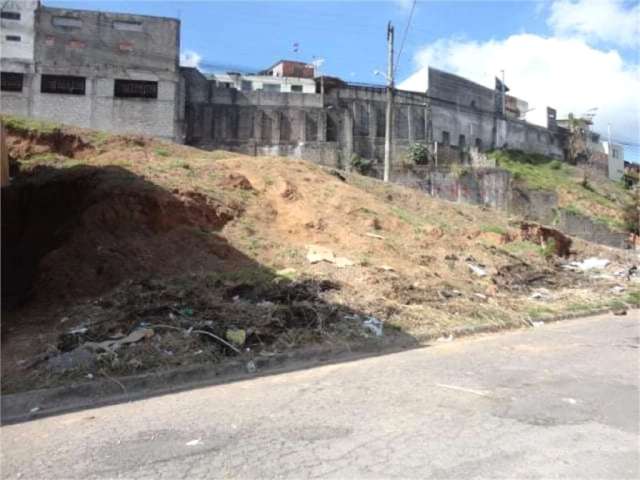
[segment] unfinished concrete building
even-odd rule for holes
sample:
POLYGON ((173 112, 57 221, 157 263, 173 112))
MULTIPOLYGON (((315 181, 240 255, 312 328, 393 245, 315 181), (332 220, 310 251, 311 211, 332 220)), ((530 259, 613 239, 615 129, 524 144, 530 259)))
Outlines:
MULTIPOLYGON (((181 121, 179 103, 179 20, 167 18, 44 7, 32 1, 29 9, 22 9, 23 20, 33 22, 32 30, 25 24, 24 29, 33 33, 16 40, 24 51, 22 58, 27 59, 21 72, 15 67, 16 61, 2 55, 2 112, 16 114, 114 132, 139 133, 181 141, 181 121)), ((12 7, 5 4, 2 10, 4 16, 12 7)))

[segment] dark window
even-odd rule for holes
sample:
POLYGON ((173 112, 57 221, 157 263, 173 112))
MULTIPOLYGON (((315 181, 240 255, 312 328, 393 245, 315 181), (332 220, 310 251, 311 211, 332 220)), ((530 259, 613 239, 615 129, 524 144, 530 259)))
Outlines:
POLYGON ((459 135, 458 145, 460 149, 462 149, 466 147, 466 140, 465 135, 461 135, 463 134, 459 135))
POLYGON ((287 142, 291 141, 291 123, 290 119, 286 113, 281 113, 280 122, 280 142, 287 142))
POLYGON ((245 92, 249 92, 252 91, 252 82, 243 80, 241 83, 241 90, 245 92))
POLYGON ((338 125, 334 119, 331 115, 327 115, 326 120, 326 141, 335 142, 338 138, 338 125))
POLYGON ((261 121, 261 140, 266 143, 271 143, 272 139, 272 126, 273 122, 271 117, 265 112, 263 111, 261 121))
POLYGON ((301 85, 292 85, 291 87, 291 91, 294 92, 302 92, 303 90, 303 86, 301 85))
POLYGON ((425 114, 424 110, 420 109, 421 110, 415 111, 413 119, 413 124, 414 136, 416 140, 425 140, 425 114))
POLYGON ((4 19, 15 20, 20 20, 21 16, 20 12, 15 12, 3 11, 1 12, 0 13, 0 18, 4 19))
POLYGON ((22 41, 21 40, 21 37, 16 35, 6 35, 6 37, 5 37, 7 41, 18 42, 22 41))
POLYGON ((23 88, 23 79, 24 75, 21 73, 5 72, 1 72, 1 85, 0 90, 4 91, 8 91, 21 92, 23 88))
POLYGON ((124 31, 130 31, 141 32, 143 31, 143 27, 141 22, 131 21, 114 21, 113 24, 114 29, 124 31))
POLYGON ((280 85, 278 84, 265 83, 264 85, 263 83, 263 90, 267 92, 280 92, 280 85))
POLYGON ((395 134, 398 139, 407 139, 409 136, 409 120, 408 116, 407 109, 402 107, 397 107, 394 112, 395 134))
POLYGON ((368 106, 359 103, 355 105, 356 110, 355 127, 355 135, 360 136, 369 137, 369 115, 368 106))
POLYGON ((442 144, 447 146, 450 145, 450 135, 448 131, 442 131, 442 144))
POLYGON ((376 137, 381 138, 385 137, 386 123, 386 113, 384 108, 376 108, 376 137))
POLYGON ((318 129, 318 123, 316 118, 312 115, 305 113, 305 134, 306 132, 305 139, 307 141, 317 141, 318 129))
POLYGON ((114 85, 114 96, 124 98, 150 98, 155 99, 158 95, 158 82, 152 81, 128 80, 116 79, 114 85))
POLYGON ((475 143, 476 148, 479 150, 483 149, 482 148, 482 140, 480 138, 476 138, 475 143))
POLYGON ((78 18, 72 17, 62 17, 58 16, 52 18, 52 24, 57 27, 70 28, 82 28, 82 20, 78 18))
POLYGON ((85 87, 86 79, 83 77, 56 75, 42 75, 41 82, 41 93, 58 93, 80 95, 85 95, 85 87))

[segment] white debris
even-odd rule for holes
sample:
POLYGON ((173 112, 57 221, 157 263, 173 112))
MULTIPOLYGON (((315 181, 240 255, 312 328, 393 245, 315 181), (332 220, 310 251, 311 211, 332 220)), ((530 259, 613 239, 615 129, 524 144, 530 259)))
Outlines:
POLYGON ((546 300, 551 298, 551 295, 548 289, 540 289, 536 291, 530 296, 530 299, 539 300, 546 300))
POLYGON ((467 263, 468 266, 471 271, 478 276, 483 277, 487 275, 487 272, 482 268, 478 266, 471 263, 467 263))
POLYGON ((481 293, 474 293, 473 295, 478 298, 482 300, 486 300, 488 297, 485 295, 481 293))
POLYGON ((380 337, 383 335, 383 322, 375 317, 369 316, 363 322, 363 327, 368 330, 372 332, 375 336, 380 337))
POLYGON ((324 261, 331 263, 335 265, 339 268, 342 268, 354 265, 354 262, 346 258, 342 257, 336 257, 334 253, 329 249, 325 247, 312 245, 308 247, 307 259, 311 264, 318 263, 324 261))
POLYGON ((247 362, 246 367, 247 372, 251 374, 255 373, 257 370, 257 368, 253 360, 251 360, 247 362))
POLYGON ((365 235, 370 237, 373 238, 383 240, 386 238, 382 236, 377 234, 369 233, 365 233, 365 235))
POLYGON ((625 291, 626 289, 625 287, 620 285, 613 286, 610 290, 611 293, 619 294, 625 291))
POLYGON ((453 341, 454 336, 451 334, 450 335, 446 337, 444 336, 439 337, 436 341, 439 342, 449 342, 453 341))
POLYGON ((532 326, 536 328, 544 326, 546 324, 542 321, 532 321, 532 326))
POLYGON ((76 328, 69 331, 69 334, 75 335, 88 333, 87 332, 88 330, 88 328, 84 327, 78 327, 80 328, 76 328))
POLYGON ((201 439, 194 439, 196 440, 192 440, 186 443, 186 446, 197 446, 202 444, 202 443, 201 439))
POLYGON ((562 398, 562 401, 566 403, 568 403, 572 405, 576 405, 577 404, 577 400, 573 398, 568 397, 566 398, 562 398))
POLYGON ((587 271, 595 269, 603 269, 611 262, 607 259, 603 259, 595 257, 591 257, 586 259, 581 262, 572 262, 566 265, 565 264, 565 268, 574 270, 587 271))
POLYGON ((40 409, 40 407, 35 407, 31 409, 30 408, 30 413, 35 413, 39 411, 40 409))

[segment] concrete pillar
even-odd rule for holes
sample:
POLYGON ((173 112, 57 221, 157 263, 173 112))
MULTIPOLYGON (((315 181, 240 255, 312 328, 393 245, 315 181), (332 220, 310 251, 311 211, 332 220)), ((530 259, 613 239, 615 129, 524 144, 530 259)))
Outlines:
POLYGON ((271 115, 272 121, 272 132, 271 143, 274 145, 278 145, 280 141, 280 133, 281 119, 280 112, 274 110, 271 115))
POLYGON ((410 144, 411 144, 415 142, 414 122, 413 116, 414 108, 412 105, 408 105, 407 109, 408 125, 408 139, 410 144))
POLYGON ((254 127, 253 128, 253 138, 257 144, 262 144, 262 111, 256 108, 252 108, 253 122, 254 127))
POLYGON ((298 113, 298 120, 299 142, 304 143, 306 140, 306 111, 301 109, 298 113))
POLYGON ((342 109, 342 118, 343 130, 342 135, 343 143, 342 141, 343 164, 347 171, 351 171, 351 158, 353 154, 353 136, 354 120, 352 111, 348 108, 342 109))
POLYGON ((326 122, 327 112, 321 109, 318 113, 318 123, 317 142, 326 142, 326 122))

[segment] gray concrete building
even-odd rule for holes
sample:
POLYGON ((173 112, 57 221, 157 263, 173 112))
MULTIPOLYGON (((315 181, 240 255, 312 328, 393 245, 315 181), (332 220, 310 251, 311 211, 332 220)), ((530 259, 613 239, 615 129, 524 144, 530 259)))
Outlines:
MULTIPOLYGON (((2 88, 2 112, 17 114, 69 124, 115 132, 137 133, 181 141, 182 121, 179 108, 179 20, 167 18, 43 7, 35 3, 32 10, 34 30, 31 73, 24 72, 20 88, 2 88)), ((5 54, 3 50, 2 73, 5 78, 5 54)))

